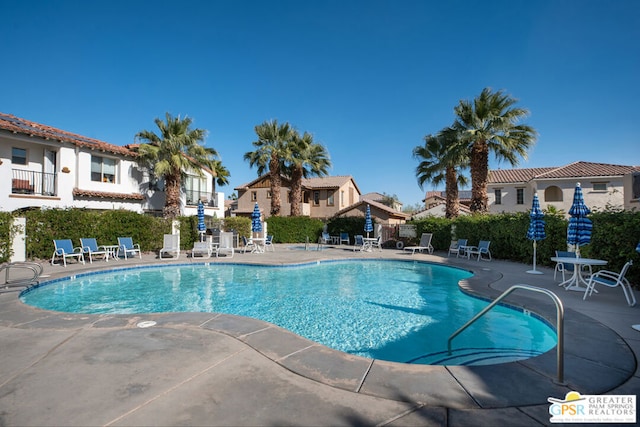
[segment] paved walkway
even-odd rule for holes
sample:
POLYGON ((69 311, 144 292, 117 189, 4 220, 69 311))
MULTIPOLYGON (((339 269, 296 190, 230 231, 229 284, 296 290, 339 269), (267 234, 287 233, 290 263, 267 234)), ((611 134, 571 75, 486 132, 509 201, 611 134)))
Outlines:
MULTIPOLYGON (((554 291, 565 305, 565 346, 563 383, 558 383, 555 350, 533 359, 500 365, 475 367, 406 365, 351 356, 324 347, 260 320, 213 313, 188 313, 117 315, 84 315, 43 311, 20 303, 17 292, 0 293, 0 426, 73 425, 268 425, 318 425, 523 426, 549 425, 548 397, 562 398, 572 389, 583 394, 636 394, 640 388, 640 377, 636 361, 640 352, 640 333, 630 327, 640 322, 640 307, 628 307, 620 289, 602 289, 599 294, 583 302, 581 293, 562 290, 553 279, 553 271, 542 267, 543 275, 526 274, 531 266, 497 260, 486 262, 448 258, 443 254, 415 254, 389 249, 362 254, 342 245, 318 251, 289 250, 286 245, 276 245, 276 252, 263 254, 237 254, 231 259, 192 260, 183 255, 177 260, 159 260, 151 253, 142 258, 64 267, 45 265, 45 273, 52 279, 88 271, 154 264, 205 262, 245 262, 261 264, 282 264, 341 258, 369 258, 412 259, 446 263, 475 271, 474 277, 460 284, 466 291, 485 297, 495 297, 514 284, 529 284, 554 291), (156 322, 155 326, 143 328, 137 326, 148 319, 156 322)), ((555 324, 555 309, 547 295, 517 291, 508 300, 540 314, 555 324)))

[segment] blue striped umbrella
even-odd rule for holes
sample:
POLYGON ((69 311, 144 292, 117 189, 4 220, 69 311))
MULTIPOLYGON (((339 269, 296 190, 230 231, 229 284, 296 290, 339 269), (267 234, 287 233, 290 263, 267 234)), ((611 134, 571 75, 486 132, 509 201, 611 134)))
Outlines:
POLYGON ((200 234, 202 240, 203 237, 206 230, 204 205, 203 205, 202 201, 199 201, 197 209, 197 217, 198 221, 197 228, 200 234))
POLYGON ((527 237, 529 240, 533 240, 533 269, 526 272, 532 274, 544 274, 536 269, 536 259, 537 241, 546 238, 545 227, 545 222, 543 219, 544 215, 540 207, 538 195, 536 192, 533 198, 532 207, 530 213, 530 222, 527 237))
POLYGON ((373 227, 370 209, 370 205, 368 203, 366 208, 365 215, 365 221, 364 230, 367 234, 367 238, 369 237, 369 233, 373 231, 373 227))
POLYGON ((637 245, 635 250, 639 253, 640 253, 640 243, 639 241, 638 245, 637 245))
POLYGON ((589 243, 591 239, 592 223, 587 217, 590 211, 585 204, 580 183, 577 183, 574 194, 572 206, 569 211, 570 218, 567 233, 567 243, 576 246, 576 255, 579 256, 579 247, 589 243))
POLYGON ((254 209, 251 216, 252 220, 252 232, 258 233, 262 231, 261 213, 260 210, 259 206, 256 202, 254 209))

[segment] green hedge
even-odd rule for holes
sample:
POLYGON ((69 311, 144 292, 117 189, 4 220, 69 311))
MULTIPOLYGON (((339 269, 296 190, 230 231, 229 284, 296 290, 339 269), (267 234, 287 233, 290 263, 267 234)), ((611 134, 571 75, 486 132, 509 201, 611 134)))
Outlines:
MULTIPOLYGON (((167 220, 124 210, 100 211, 73 208, 32 210, 18 214, 26 218, 26 243, 28 259, 49 259, 53 251, 53 239, 69 238, 78 246, 80 237, 95 237, 100 244, 117 244, 118 236, 131 236, 144 252, 158 251, 162 247, 163 235, 171 232, 171 224, 167 220)), ((455 220, 431 217, 409 222, 416 225, 418 237, 424 232, 433 232, 432 244, 436 250, 446 251, 452 239, 467 238, 470 244, 477 244, 479 240, 490 240, 493 257, 528 264, 532 262, 532 242, 526 238, 529 222, 528 213, 507 213, 509 214, 461 216, 455 220)), ((580 249, 583 256, 608 260, 606 269, 618 272, 629 258, 636 262, 627 275, 633 284, 640 284, 640 255, 634 250, 640 239, 640 212, 632 211, 617 212, 595 212, 590 215, 593 225, 592 242, 580 249)), ((325 223, 320 220, 307 217, 271 217, 267 219, 269 234, 273 234, 275 243, 303 243, 307 238, 312 242, 316 242, 324 226, 333 236, 345 231, 350 235, 363 234, 364 218, 338 218, 325 223)), ((568 221, 562 216, 547 214, 545 218, 547 238, 537 243, 537 264, 553 267, 554 263, 549 259, 559 250, 566 250, 566 233, 568 221)), ((0 263, 10 260, 12 235, 16 232, 11 225, 15 214, 0 211, 0 263)), ((179 218, 182 250, 190 250, 198 237, 196 216, 179 218)), ((251 219, 242 217, 233 217, 222 220, 225 231, 235 230, 241 236, 249 236, 251 232, 251 219)))

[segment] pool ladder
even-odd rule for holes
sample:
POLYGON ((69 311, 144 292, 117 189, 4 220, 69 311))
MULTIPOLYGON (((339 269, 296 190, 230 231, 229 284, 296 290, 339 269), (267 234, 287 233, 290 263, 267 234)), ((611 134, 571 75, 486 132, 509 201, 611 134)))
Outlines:
POLYGON ((518 289, 522 289, 534 292, 542 293, 548 295, 553 301, 556 307, 557 353, 557 383, 561 385, 565 385, 564 378, 564 352, 563 348, 564 340, 564 309, 561 301, 556 294, 546 289, 523 284, 519 284, 511 287, 504 292, 489 305, 477 314, 449 337, 447 344, 448 354, 451 355, 451 343, 454 338, 466 329, 477 320, 489 311, 508 295, 518 289))

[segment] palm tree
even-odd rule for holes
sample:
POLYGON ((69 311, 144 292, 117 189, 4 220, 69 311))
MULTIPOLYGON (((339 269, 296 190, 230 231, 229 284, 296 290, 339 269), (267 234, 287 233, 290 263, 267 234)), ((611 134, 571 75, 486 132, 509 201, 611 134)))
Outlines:
POLYGON ((281 204, 281 199, 280 195, 281 187, 281 177, 282 169, 286 161, 290 160, 290 143, 293 137, 294 131, 288 123, 279 125, 276 120, 264 122, 254 128, 259 140, 252 143, 256 149, 256 151, 244 153, 244 160, 249 161, 251 167, 257 166, 258 175, 261 175, 268 171, 270 180, 271 200, 271 215, 276 216, 280 216, 281 204))
POLYGON ((449 127, 434 135, 428 135, 424 137, 425 142, 424 146, 416 146, 413 151, 413 157, 422 160, 416 168, 416 175, 421 190, 425 182, 429 181, 436 186, 445 181, 446 205, 445 214, 446 218, 456 218, 459 214, 459 208, 458 185, 464 186, 468 183, 466 176, 458 173, 458 169, 468 167, 469 161, 466 148, 461 142, 458 133, 449 127))
POLYGON ((472 183, 472 199, 470 208, 472 212, 488 212, 487 184, 489 152, 493 152, 497 160, 506 160, 513 166, 518 165, 518 156, 526 160, 527 151, 535 142, 537 134, 531 126, 515 124, 530 114, 527 109, 513 107, 517 101, 501 91, 494 92, 489 88, 485 88, 479 96, 474 99, 473 103, 461 100, 454 110, 457 117, 453 128, 461 133, 463 139, 467 142, 470 153, 470 164, 472 183))
POLYGON ((324 146, 313 141, 313 137, 310 133, 306 132, 301 137, 295 130, 291 144, 290 151, 291 155, 287 168, 291 177, 291 216, 298 216, 301 214, 300 207, 302 196, 302 179, 312 176, 322 176, 327 175, 331 163, 328 152, 324 146))
POLYGON ((207 167, 212 170, 217 170, 214 163, 218 153, 213 149, 202 146, 207 131, 199 129, 191 129, 192 119, 188 118, 174 117, 166 112, 166 122, 156 117, 155 122, 159 130, 159 134, 146 130, 141 131, 135 135, 136 140, 148 142, 141 144, 138 148, 139 157, 138 162, 141 166, 150 168, 157 178, 163 179, 165 184, 166 200, 163 214, 165 218, 171 219, 175 218, 181 214, 181 201, 180 196, 183 177, 189 169, 202 177, 202 167, 207 167))

